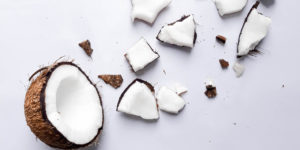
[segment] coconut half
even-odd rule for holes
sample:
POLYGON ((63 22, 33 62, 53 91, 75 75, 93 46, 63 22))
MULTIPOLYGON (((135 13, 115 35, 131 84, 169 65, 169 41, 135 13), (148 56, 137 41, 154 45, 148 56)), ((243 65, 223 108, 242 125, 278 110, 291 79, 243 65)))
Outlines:
POLYGON ((48 67, 44 70, 41 73, 35 80, 33 80, 26 94, 25 105, 24 105, 27 124, 35 135, 42 141, 52 147, 64 149, 73 149, 87 146, 96 141, 102 130, 104 119, 101 97, 96 87, 82 70, 81 68, 71 62, 60 62, 48 67))
POLYGON ((185 107, 185 102, 180 96, 170 89, 164 86, 163 87, 162 86, 158 92, 157 97, 157 98, 159 106, 160 109, 167 112, 176 114, 185 107))
POLYGON ((241 11, 246 5, 247 4, 247 0, 214 0, 216 6, 220 15, 221 16, 234 13, 241 11))
POLYGON ((188 47, 193 48, 197 38, 196 28, 196 24, 193 15, 186 15, 188 16, 183 16, 182 18, 175 22, 164 26, 162 28, 159 32, 156 38, 160 41, 164 43, 166 43, 183 47, 188 47))
POLYGON ((244 56, 248 54, 251 51, 255 50, 257 46, 260 42, 263 38, 264 39, 268 32, 271 23, 271 19, 263 15, 257 11, 257 8, 259 4, 258 0, 250 11, 244 22, 244 24, 241 31, 238 42, 238 48, 237 52, 238 57, 244 56))
POLYGON ((157 103, 156 99, 154 95, 154 87, 149 83, 140 79, 136 79, 129 85, 121 95, 117 106, 117 111, 136 116, 138 116, 144 119, 148 120, 152 120, 159 119, 159 115, 157 103))
POLYGON ((171 3, 172 0, 132 0, 132 16, 131 14, 132 20, 139 19, 151 24, 155 21, 160 12, 171 3))

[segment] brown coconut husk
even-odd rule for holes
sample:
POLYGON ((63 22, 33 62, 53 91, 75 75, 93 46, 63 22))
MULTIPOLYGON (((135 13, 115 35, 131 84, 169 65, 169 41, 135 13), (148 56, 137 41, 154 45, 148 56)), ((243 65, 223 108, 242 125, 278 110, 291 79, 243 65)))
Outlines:
POLYGON ((41 72, 39 76, 31 82, 31 84, 26 94, 24 108, 27 124, 30 128, 33 133, 42 141, 48 145, 55 148, 68 149, 74 149, 87 146, 92 144, 97 141, 98 138, 101 133, 103 128, 104 118, 104 113, 102 108, 103 119, 102 126, 98 131, 97 135, 92 141, 88 143, 83 145, 79 145, 71 142, 66 139, 52 124, 48 119, 46 114, 45 107, 45 90, 49 79, 56 68, 62 65, 71 65, 76 67, 86 76, 88 80, 95 88, 98 94, 100 101, 101 106, 103 107, 101 97, 97 88, 91 81, 88 77, 78 66, 71 62, 60 62, 52 65, 46 68, 40 69, 41 72))

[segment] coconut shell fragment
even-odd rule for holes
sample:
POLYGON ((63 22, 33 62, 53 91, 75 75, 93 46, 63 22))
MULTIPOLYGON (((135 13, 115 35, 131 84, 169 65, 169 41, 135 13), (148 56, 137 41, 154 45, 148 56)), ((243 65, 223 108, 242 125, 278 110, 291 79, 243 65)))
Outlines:
POLYGON ((226 43, 227 38, 221 35, 217 35, 216 38, 216 40, 224 44, 226 43))
POLYGON ((91 44, 89 40, 86 40, 80 43, 79 44, 79 45, 85 52, 90 58, 93 52, 93 49, 91 48, 91 44))
POLYGON ((98 78, 102 79, 105 83, 110 85, 115 88, 119 88, 122 84, 123 83, 123 79, 121 75, 99 75, 98 78))
POLYGON ((209 98, 215 98, 217 95, 217 90, 215 86, 211 85, 207 85, 206 88, 205 95, 209 98))
POLYGON ((223 59, 220 59, 219 62, 222 68, 223 69, 227 69, 229 65, 229 62, 223 59))

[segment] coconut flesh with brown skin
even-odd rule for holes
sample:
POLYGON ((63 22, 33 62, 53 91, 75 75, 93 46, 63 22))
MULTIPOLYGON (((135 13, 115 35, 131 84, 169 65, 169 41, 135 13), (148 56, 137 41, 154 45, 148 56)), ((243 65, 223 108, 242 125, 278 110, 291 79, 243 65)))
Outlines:
POLYGON ((82 70, 76 65, 71 62, 59 62, 43 69, 38 77, 32 81, 26 95, 24 109, 25 107, 25 115, 27 123, 33 133, 43 142, 52 147, 64 149, 73 149, 87 146, 97 141, 98 138, 102 131, 104 119, 101 97, 96 87, 82 70))

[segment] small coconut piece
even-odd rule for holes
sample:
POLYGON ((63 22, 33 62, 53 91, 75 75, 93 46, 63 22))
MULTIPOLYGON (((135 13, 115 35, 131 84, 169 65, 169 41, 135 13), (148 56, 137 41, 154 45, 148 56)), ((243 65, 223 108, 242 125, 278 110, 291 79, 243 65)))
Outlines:
POLYGON ((220 59, 219 62, 222 68, 223 69, 227 69, 229 65, 229 62, 223 59, 220 59))
POLYGON ((144 38, 141 38, 134 46, 129 49, 125 55, 126 60, 127 60, 134 72, 136 72, 142 69, 152 62, 160 57, 158 53, 154 51, 144 38))
POLYGON ((221 35, 217 35, 216 38, 216 40, 224 44, 225 44, 227 39, 225 39, 227 38, 221 35))
POLYGON ((209 98, 215 98, 217 95, 217 91, 216 87, 212 81, 211 80, 206 83, 206 88, 205 95, 209 98))
POLYGON ((196 28, 196 24, 193 15, 186 15, 188 16, 183 16, 182 18, 175 22, 164 26, 162 28, 159 32, 156 38, 160 41, 164 43, 166 43, 183 47, 188 47, 193 48, 197 38, 196 28))
POLYGON ((123 79, 121 75, 99 75, 98 78, 102 79, 105 83, 110 85, 115 88, 119 88, 123 82, 123 79))
POLYGON ((86 40, 80 43, 79 44, 79 45, 85 52, 90 58, 93 52, 93 49, 91 47, 90 41, 88 40, 86 40))
POLYGON ((188 88, 178 83, 175 83, 174 85, 174 89, 177 95, 178 94, 180 96, 185 93, 188 92, 188 88))
POLYGON ((170 4, 172 0, 132 0, 132 16, 131 14, 132 20, 139 19, 151 24, 155 21, 160 12, 170 4))
POLYGON ((179 111, 183 109, 185 105, 185 101, 178 95, 175 92, 168 88, 164 86, 162 87, 161 87, 157 95, 158 105, 159 103, 159 108, 164 111, 171 113, 173 113, 177 114, 179 111))
POLYGON ((238 48, 237 52, 238 57, 241 57, 247 55, 250 51, 255 50, 260 41, 266 37, 269 28, 271 23, 271 19, 263 15, 257 11, 257 8, 259 4, 258 0, 248 13, 248 15, 245 20, 239 37, 238 44, 238 48))
POLYGON ((27 124, 35 135, 42 141, 52 147, 63 149, 72 149, 84 147, 96 142, 102 130, 104 119, 101 97, 96 87, 82 70, 76 65, 71 62, 58 62, 42 70, 39 76, 31 82, 29 89, 27 90, 24 107, 27 124))
POLYGON ((233 69, 235 72, 237 77, 241 77, 241 76, 244 72, 245 71, 245 67, 241 64, 236 62, 233 67, 233 69))
POLYGON ((220 15, 221 16, 234 13, 241 11, 246 5, 247 4, 247 0, 214 0, 215 2, 215 4, 217 8, 220 15))
POLYGON ((149 83, 145 81, 140 79, 136 79, 129 85, 121 95, 117 106, 117 111, 136 116, 138 116, 144 119, 148 120, 152 120, 159 119, 159 115, 157 102, 155 97, 154 94, 155 91, 153 86, 149 83))

